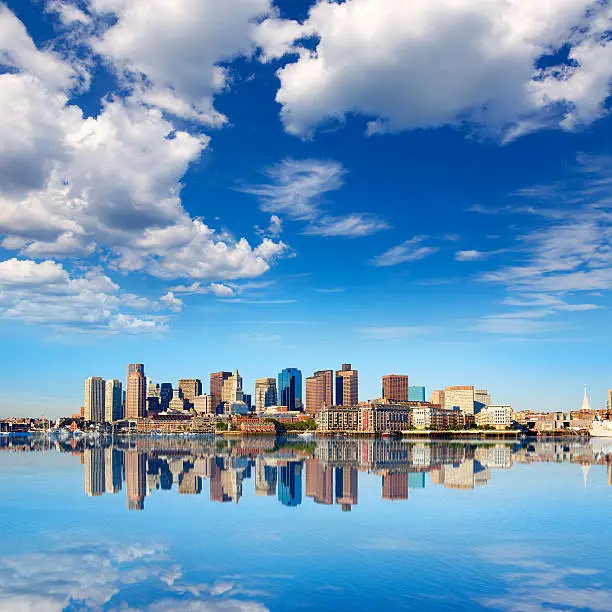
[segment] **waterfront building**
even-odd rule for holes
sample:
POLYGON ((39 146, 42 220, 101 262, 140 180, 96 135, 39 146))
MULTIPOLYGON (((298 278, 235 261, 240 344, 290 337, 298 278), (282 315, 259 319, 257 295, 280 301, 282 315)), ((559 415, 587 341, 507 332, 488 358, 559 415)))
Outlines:
POLYGON ((342 511, 345 512, 350 511, 352 506, 358 504, 358 469, 352 466, 340 467, 335 468, 335 486, 336 504, 341 505, 342 511))
POLYGON ((105 382, 105 410, 104 419, 108 424, 123 419, 123 393, 121 380, 113 379, 105 382))
POLYGON ((426 390, 424 386, 416 386, 412 385, 414 386, 409 386, 408 391, 408 400, 418 402, 425 402, 426 390))
POLYGON ((341 370, 336 371, 336 405, 349 406, 357 405, 358 401, 358 370, 353 370, 350 363, 346 363, 342 365, 341 370))
POLYGON ((453 409, 445 409, 433 405, 428 406, 418 406, 413 409, 411 415, 411 425, 417 429, 422 430, 435 430, 433 431, 461 428, 465 427, 466 421, 465 415, 461 410, 453 409))
POLYGON ((431 395, 430 400, 430 404, 438 405, 439 406, 444 407, 445 399, 445 394, 443 390, 434 390, 431 395))
POLYGON ((226 403, 243 402, 242 378, 237 369, 233 374, 223 380, 222 387, 222 402, 226 403))
POLYGON ((222 403, 223 399, 223 384, 228 378, 232 376, 232 372, 220 371, 218 372, 210 373, 210 394, 213 398, 214 404, 216 408, 222 403))
POLYGON ((163 413, 169 409, 169 403, 173 396, 173 387, 172 383, 161 383, 159 395, 160 399, 160 408, 163 413))
POLYGON ((475 406, 474 410, 476 414, 477 413, 484 408, 492 404, 492 400, 488 390, 474 390, 474 400, 475 406))
POLYGON ((208 394, 204 394, 196 397, 193 404, 195 410, 197 414, 214 415, 216 414, 217 408, 214 404, 214 399, 212 395, 208 394))
POLYGON ((96 423, 102 423, 105 418, 105 382, 103 378, 97 377, 88 377, 85 382, 84 407, 84 417, 86 421, 96 423))
POLYGON ((276 379, 274 378, 258 378, 255 382, 255 406, 257 412, 264 412, 266 408, 277 405, 278 401, 276 379))
POLYGON ((391 404, 384 402, 369 402, 371 403, 355 406, 334 406, 322 409, 315 417, 317 424, 317 431, 323 434, 342 433, 381 434, 387 432, 399 432, 407 429, 410 424, 410 417, 412 406, 404 404, 391 404))
POLYGON ((333 397, 334 375, 333 370, 316 371, 314 375, 306 379, 306 412, 313 415, 319 412, 322 408, 333 405, 333 397))
POLYGON ((193 408, 195 397, 202 395, 202 385, 201 380, 197 379, 179 379, 178 383, 178 387, 180 391, 182 396, 187 401, 189 408, 193 408))
POLYGON ((168 412, 173 413, 182 412, 188 410, 188 403, 186 399, 182 395, 180 389, 174 389, 172 399, 170 400, 168 412))
POLYGON ((300 370, 296 368, 284 368, 278 375, 278 400, 280 404, 287 407, 289 411, 302 410, 302 374, 300 370))
POLYGON ((145 417, 146 395, 146 382, 144 372, 144 364, 129 364, 127 370, 127 384, 126 395, 125 418, 128 420, 137 420, 145 417))
POLYGON ((382 398, 391 401, 409 401, 409 392, 408 375, 392 374, 382 376, 382 398))
POLYGON ((458 409, 462 411, 466 414, 474 414, 475 405, 474 404, 475 399, 473 386, 452 386, 444 388, 444 409, 458 409))
POLYGON ((499 430, 503 430, 512 425, 513 408, 508 405, 490 405, 481 409, 476 415, 476 423, 481 427, 492 427, 499 430))
POLYGON ((127 494, 127 504, 128 510, 144 510, 144 500, 146 493, 146 455, 130 448, 125 453, 126 486, 127 494))
POLYGON ((84 482, 85 491, 88 496, 98 496, 103 494, 105 490, 105 470, 104 449, 100 447, 96 448, 87 448, 83 451, 84 467, 84 482))

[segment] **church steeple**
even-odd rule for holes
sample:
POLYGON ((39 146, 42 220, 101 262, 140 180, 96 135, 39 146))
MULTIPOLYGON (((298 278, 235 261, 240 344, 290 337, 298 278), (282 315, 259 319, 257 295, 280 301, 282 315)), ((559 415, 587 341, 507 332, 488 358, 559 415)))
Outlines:
POLYGON ((587 394, 587 387, 585 383, 584 388, 584 395, 581 410, 591 410, 591 409, 587 394))

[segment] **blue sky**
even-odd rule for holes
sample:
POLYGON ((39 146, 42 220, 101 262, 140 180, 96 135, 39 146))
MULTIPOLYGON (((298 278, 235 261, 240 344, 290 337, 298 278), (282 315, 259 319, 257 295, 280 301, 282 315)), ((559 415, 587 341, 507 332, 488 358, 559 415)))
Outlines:
POLYGON ((85 376, 124 377, 125 363, 144 361, 148 375, 161 382, 239 368, 249 387, 255 377, 275 375, 282 367, 300 367, 305 374, 349 361, 360 371, 360 397, 377 397, 382 374, 396 371, 431 389, 456 383, 488 388, 494 400, 520 408, 565 409, 580 407, 583 383, 589 384, 593 406, 602 407, 612 380, 609 364, 609 289, 612 285, 611 215, 612 159, 610 148, 611 7, 581 0, 506 2, 502 0, 447 2, 364 0, 305 2, 178 0, 170 5, 153 0, 0 2, 0 333, 3 344, 0 413, 57 414, 79 408, 85 376))

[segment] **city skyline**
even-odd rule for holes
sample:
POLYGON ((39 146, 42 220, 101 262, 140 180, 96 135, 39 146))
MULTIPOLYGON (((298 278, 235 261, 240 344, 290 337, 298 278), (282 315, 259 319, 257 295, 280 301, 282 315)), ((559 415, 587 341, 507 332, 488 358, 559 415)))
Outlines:
POLYGON ((376 2, 376 20, 369 17, 370 0, 255 0, 246 3, 177 0, 153 10, 146 0, 107 2, 0 2, 0 101, 0 130, 5 146, 0 152, 0 332, 6 356, 0 374, 0 414, 60 413, 79 401, 81 383, 93 372, 107 379, 121 377, 113 363, 145 362, 155 380, 237 367, 248 381, 278 371, 296 361, 308 373, 348 360, 359 365, 362 396, 377 396, 381 374, 401 370, 429 389, 466 383, 489 387, 515 406, 535 404, 542 410, 573 410, 580 385, 588 383, 594 406, 603 406, 612 383, 610 301, 612 274, 610 196, 612 174, 609 53, 612 43, 601 27, 609 18, 609 3, 569 0, 561 11, 549 2, 376 2), (152 18, 146 29, 128 7, 139 5, 152 18), (26 380, 35 370, 41 389, 32 389, 26 380), (481 27, 469 33, 453 24, 478 23, 481 27), (203 357, 206 346, 215 346, 215 358, 203 357), (399 27, 417 20, 422 28, 399 27))

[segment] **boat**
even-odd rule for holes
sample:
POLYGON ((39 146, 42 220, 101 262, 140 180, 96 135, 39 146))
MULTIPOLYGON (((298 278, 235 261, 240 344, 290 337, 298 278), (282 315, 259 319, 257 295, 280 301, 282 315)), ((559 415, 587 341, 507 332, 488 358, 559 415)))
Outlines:
POLYGON ((302 431, 304 432, 300 432, 297 434, 299 437, 306 438, 311 438, 315 436, 315 435, 313 431, 302 431))
POLYGON ((589 430, 589 435, 592 437, 601 437, 612 438, 612 420, 601 420, 597 418, 593 422, 592 426, 589 430))

